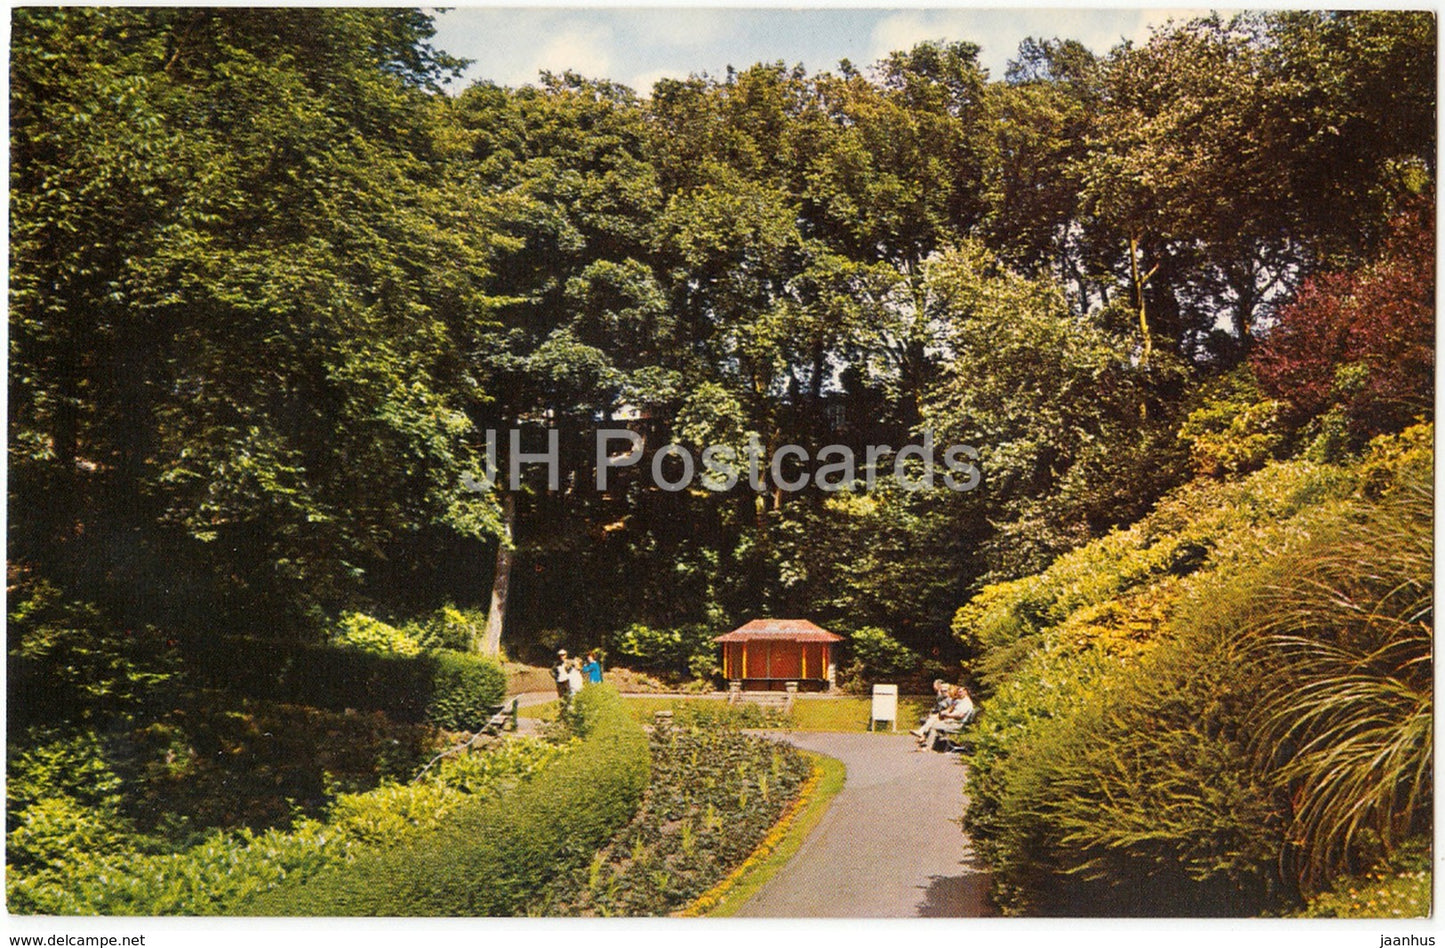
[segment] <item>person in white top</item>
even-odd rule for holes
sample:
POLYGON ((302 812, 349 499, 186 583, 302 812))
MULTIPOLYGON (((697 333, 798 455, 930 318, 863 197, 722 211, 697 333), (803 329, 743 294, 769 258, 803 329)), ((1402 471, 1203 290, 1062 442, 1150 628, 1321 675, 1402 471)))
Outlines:
POLYGON ((581 670, 580 658, 572 661, 568 667, 567 674, 567 680, 570 694, 569 697, 574 697, 582 691, 584 684, 584 679, 581 670))
POLYGON ((950 702, 949 706, 931 716, 920 729, 912 732, 919 738, 916 750, 933 747, 942 734, 959 732, 976 715, 976 708, 966 689, 961 686, 954 686, 950 692, 950 702))

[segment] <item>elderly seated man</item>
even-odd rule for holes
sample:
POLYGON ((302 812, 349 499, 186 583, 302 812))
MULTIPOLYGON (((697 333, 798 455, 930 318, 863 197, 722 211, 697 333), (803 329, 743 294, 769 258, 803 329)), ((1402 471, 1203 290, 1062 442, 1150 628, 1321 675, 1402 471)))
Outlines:
POLYGON ((954 686, 949 693, 950 703, 938 712, 930 716, 919 729, 911 732, 918 738, 916 751, 921 751, 926 748, 932 749, 943 734, 958 733, 976 715, 976 707, 966 689, 961 686, 954 686))

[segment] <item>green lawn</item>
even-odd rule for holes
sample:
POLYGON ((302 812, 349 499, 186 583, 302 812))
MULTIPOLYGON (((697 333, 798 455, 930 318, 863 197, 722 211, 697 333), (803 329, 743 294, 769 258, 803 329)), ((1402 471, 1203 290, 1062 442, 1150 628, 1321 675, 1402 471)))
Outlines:
MULTIPOLYGON (((788 721, 792 728, 799 731, 840 732, 867 732, 871 701, 865 697, 828 698, 813 696, 799 696, 788 721)), ((631 696, 624 699, 639 721, 650 723, 656 710, 671 710, 686 703, 694 702, 721 709, 722 701, 716 698, 691 698, 631 696)), ((924 696, 906 696, 899 699, 899 731, 905 731, 915 726, 931 707, 934 699, 924 696)), ((556 718, 557 701, 520 708, 518 716, 530 718, 556 718)))

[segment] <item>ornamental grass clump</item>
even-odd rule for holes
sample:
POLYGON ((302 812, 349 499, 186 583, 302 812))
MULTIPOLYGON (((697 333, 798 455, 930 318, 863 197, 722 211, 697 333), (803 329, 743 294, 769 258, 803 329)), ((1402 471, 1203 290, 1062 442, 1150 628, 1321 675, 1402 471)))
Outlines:
MULTIPOLYGON (((1068 571, 1060 568, 994 591, 961 616, 1025 629, 1024 634, 990 636, 1009 663, 984 661, 994 689, 976 732, 965 827, 994 872, 996 900, 1011 914, 1246 915, 1298 912, 1351 877, 1379 876, 1391 892, 1400 855, 1429 838, 1433 770, 1431 465, 1429 425, 1377 443, 1372 454, 1353 468, 1330 470, 1297 463, 1274 465, 1231 488, 1238 510, 1202 502, 1218 491, 1182 492, 1150 518, 1161 539, 1207 540, 1208 555, 1187 576, 1165 569, 1095 604, 1080 596, 1067 615, 1047 615, 1027 603, 1063 603, 1068 571)), ((1373 913, 1370 900, 1343 900, 1331 911, 1373 913)), ((1070 556, 1104 557, 1107 543, 1070 556)), ((1136 557, 1139 546, 1116 545, 1119 556, 1136 557)))
POLYGON ((1264 592, 1270 614, 1253 628, 1258 659, 1271 670, 1269 685, 1254 717, 1257 753, 1291 803, 1290 845, 1298 854, 1301 883, 1316 891, 1336 875, 1361 871, 1389 855, 1403 842, 1429 833, 1432 802, 1433 746, 1433 587, 1432 496, 1427 471, 1420 471, 1355 520, 1317 534, 1280 566, 1281 581, 1264 592))

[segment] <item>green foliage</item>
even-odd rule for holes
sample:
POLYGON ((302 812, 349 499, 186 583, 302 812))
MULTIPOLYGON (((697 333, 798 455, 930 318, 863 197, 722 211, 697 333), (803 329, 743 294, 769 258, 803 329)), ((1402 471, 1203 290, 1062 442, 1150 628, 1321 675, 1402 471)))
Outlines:
POLYGON ((1375 862, 1428 825, 1432 734, 1429 680, 1430 546, 1426 427, 1378 444, 1370 460, 1346 471, 1303 462, 1275 463, 1235 484, 1198 481, 1166 499, 1148 519, 1063 557, 1041 575, 990 588, 959 612, 956 628, 985 652, 979 668, 993 692, 976 732, 966 826, 995 871, 996 893, 1007 911, 1054 914, 1252 914, 1289 909, 1362 861, 1375 862))
POLYGON ((129 826, 112 811, 99 811, 82 805, 70 796, 61 796, 40 801, 22 811, 16 819, 14 828, 8 831, 6 846, 7 864, 21 869, 60 864, 75 854, 104 855, 127 850, 131 844, 129 826))
POLYGON ((456 353, 489 317, 489 300, 479 289, 493 241, 460 236, 453 224, 457 209, 486 214, 476 195, 444 184, 432 159, 430 95, 458 64, 426 47, 431 18, 408 10, 36 10, 16 17, 13 141, 17 162, 11 323, 19 442, 12 489, 33 512, 20 536, 23 557, 46 557, 66 542, 79 558, 103 561, 117 541, 136 551, 103 577, 122 597, 158 587, 186 588, 179 602, 150 605, 154 611, 249 608, 290 623, 342 603, 410 537, 437 525, 471 538, 496 533, 495 506, 457 486, 460 473, 478 469, 466 410, 477 405, 476 387, 456 353))
MULTIPOLYGON (((480 465, 478 431, 543 418, 564 431, 564 478, 589 477, 585 431, 625 403, 641 408, 649 442, 898 445, 921 431, 982 449, 978 492, 653 492, 631 468, 604 497, 583 489, 519 495, 509 635, 516 644, 604 642, 623 660, 671 674, 711 675, 725 616, 802 615, 858 633, 865 671, 952 660, 967 649, 992 698, 979 732, 975 825, 1002 864, 1032 845, 1082 878, 1171 864, 1208 906, 1232 885, 1250 906, 1274 895, 1250 867, 1268 806, 1240 760, 1229 701, 1207 735, 1130 684, 1149 661, 1179 706, 1204 700, 1164 658, 1203 590, 1260 602, 1264 565, 1318 537, 1388 529, 1365 512, 1430 455, 1419 431, 1347 472, 1365 437, 1429 416, 1433 249, 1405 230, 1379 254, 1390 216, 1433 188, 1436 23, 1428 11, 1284 12, 1179 21, 1097 58, 1071 41, 1027 41, 1003 82, 990 82, 971 43, 923 43, 860 69, 812 74, 777 64, 659 84, 646 99, 616 83, 563 72, 516 90, 481 82, 453 97, 439 87, 461 64, 431 49, 431 15, 407 10, 23 7, 12 17, 9 725, 76 723, 102 733, 127 790, 115 812, 70 785, 11 812, 17 858, 39 862, 79 845, 115 849, 127 826, 271 825, 320 806, 325 768, 350 790, 407 771, 426 741, 421 721, 470 729, 500 693, 497 670, 470 657, 485 623, 451 606, 399 629, 350 609, 406 616, 470 595, 502 529, 495 499, 460 486, 480 465), (1182 790, 1168 838, 1118 838, 1055 799, 1033 748, 1117 735, 1113 719, 1163 728, 1130 747, 1172 793, 1184 769, 1218 761, 1219 833, 1202 830, 1199 801, 1182 790), (1308 409, 1306 459, 1270 464, 1286 445, 1275 405, 1230 371, 1257 346, 1268 393, 1308 409), (314 645, 337 614, 342 647, 314 645), (1172 492, 1192 466, 1212 480, 1172 492)), ((1309 888, 1415 833, 1426 730, 1419 624, 1379 590, 1310 554, 1298 570, 1409 633, 1322 614, 1263 641, 1273 719, 1281 793, 1315 792, 1286 822, 1309 888), (1377 709, 1348 735, 1324 693, 1344 680, 1377 709), (1367 783, 1360 762, 1373 753, 1401 780, 1367 783)), ((1212 685, 1231 696, 1253 680, 1210 663, 1228 635, 1199 640, 1212 685)), ((1088 793, 1082 772, 1107 763, 1060 748, 1057 787, 1088 793)), ((409 826, 443 802, 395 792, 409 826)), ((1380 575, 1410 578, 1417 567, 1388 559, 1380 575)), ((276 857, 311 866, 312 848, 276 857)))
POLYGON ((489 747, 485 753, 469 753, 443 758, 432 771, 428 771, 421 779, 431 783, 476 795, 510 792, 516 783, 529 778, 572 750, 574 746, 568 742, 552 742, 528 737, 512 736, 499 744, 489 747))
MULTIPOLYGON (((500 703, 505 691, 505 673, 496 660, 476 655, 444 651, 407 656, 352 647, 308 646, 252 639, 228 638, 189 643, 187 668, 198 681, 256 699, 302 703, 329 710, 378 710, 401 722, 426 722, 453 729, 474 729, 484 722, 483 708, 500 703)), ((416 644, 408 636, 393 637, 384 630, 395 628, 369 619, 356 623, 372 643, 399 643, 404 649, 416 644)))
POLYGON ((1353 918, 1428 918, 1432 913, 1432 876, 1429 863, 1429 844, 1427 838, 1418 838, 1396 857, 1372 871, 1339 879, 1330 890, 1311 898, 1302 915, 1309 917, 1353 918))
POLYGON ((393 721, 380 712, 330 712, 295 704, 245 700, 221 704, 213 696, 181 707, 124 735, 117 743, 117 760, 125 775, 125 809, 144 830, 166 836, 170 845, 189 845, 193 834, 215 827, 233 829, 246 826, 258 831, 273 826, 286 826, 299 815, 319 816, 335 790, 362 791, 389 779, 406 779, 432 755, 439 735, 434 727, 393 721))
POLYGON ((108 718, 164 702, 179 672, 173 645, 153 628, 119 628, 93 603, 69 597, 51 583, 43 580, 15 584, 11 589, 7 629, 8 655, 8 690, 12 727, 27 722, 53 722, 98 717, 108 718))
MULTIPOLYGON (((283 883, 290 884, 379 848, 384 849, 437 832, 444 821, 459 808, 485 798, 511 793, 570 749, 530 738, 511 739, 495 749, 446 759, 421 780, 405 785, 389 783, 367 793, 338 793, 324 822, 304 818, 286 831, 215 833, 182 852, 152 855, 131 851, 146 840, 132 836, 128 850, 102 846, 77 848, 64 857, 29 866, 11 862, 7 880, 10 911, 25 914, 78 915, 197 915, 238 914, 255 898, 283 883)), ((95 830, 78 828, 76 843, 91 842, 82 836, 95 830)), ((88 805, 78 816, 93 816, 97 811, 88 805)))
POLYGON ((612 688, 594 685, 575 700, 581 743, 513 794, 460 806, 437 831, 394 849, 366 854, 344 868, 325 871, 300 884, 288 883, 242 907, 245 914, 463 916, 528 914, 545 906, 549 885, 560 876, 586 864, 614 833, 633 816, 648 782, 649 760, 646 738, 612 688))
POLYGON ((718 647, 712 640, 715 630, 702 623, 666 628, 652 627, 642 623, 632 623, 612 643, 618 662, 636 668, 656 672, 691 673, 695 664, 706 670, 716 663, 718 647))
POLYGON ((430 696, 426 706, 425 717, 428 722, 445 729, 472 731, 479 730, 490 716, 489 706, 500 704, 505 693, 506 675, 500 664, 492 659, 476 655, 442 652, 430 657, 433 664, 430 696))
MULTIPOLYGON (((1356 478, 1338 468, 1306 462, 1277 463, 1236 483, 1193 482, 1162 499, 1150 515, 1128 529, 1116 531, 1059 558, 1038 575, 986 587, 954 616, 954 632, 973 649, 988 653, 982 666, 986 683, 1006 677, 1014 664, 1007 649, 1034 647, 1028 638, 1076 617, 1076 622, 1086 619, 1088 609, 1097 608, 1142 587, 1193 574, 1208 562, 1218 566, 1241 558, 1256 559, 1262 546, 1279 542, 1279 525, 1315 506, 1347 496, 1356 486, 1356 478)), ((1160 590, 1172 599, 1176 593, 1161 585, 1160 590)))
POLYGON ((422 647, 417 640, 402 630, 367 615, 353 612, 343 615, 332 632, 331 640, 336 645, 353 648, 379 655, 392 655, 406 657, 415 657, 421 653, 422 647))
POLYGON ((66 736, 55 731, 34 730, 18 741, 14 735, 7 756, 6 802, 6 864, 12 872, 28 872, 74 858, 79 853, 102 855, 126 851, 134 846, 134 828, 122 813, 122 781, 111 765, 99 740, 88 731, 66 736))
POLYGON ((446 649, 461 652, 476 652, 485 635, 487 617, 483 611, 472 609, 463 610, 447 603, 424 620, 406 624, 402 629, 413 637, 423 648, 431 650, 446 649))
MULTIPOLYGON (((1132 668, 1108 667, 1083 681, 1068 704, 1053 703, 1058 721, 1037 723, 1021 740, 1009 741, 997 809, 969 808, 968 827, 990 836, 990 850, 1011 910, 1045 914, 1134 915, 1250 915, 1274 904, 1280 883, 1273 878, 1282 814, 1271 786, 1252 770, 1245 719, 1255 701, 1259 681, 1236 647, 1198 635, 1152 652, 1132 668)), ((1000 747, 992 740, 980 753, 996 753, 1000 747)))
POLYGON ((1176 409, 1171 392, 1183 387, 1182 364, 1159 353, 1146 365, 1134 354, 1134 341, 1113 331, 1101 314, 1075 315, 1057 284, 1002 270, 986 247, 970 243, 931 260, 926 274, 933 306, 949 325, 949 357, 923 406, 924 418, 942 444, 968 444, 978 447, 990 520, 998 527, 985 543, 989 579, 1038 572, 1059 554, 1143 514, 1152 499, 1182 479, 1175 439, 1176 409))
POLYGON ((739 733, 733 728, 682 723, 676 718, 671 727, 656 727, 651 736, 652 780, 636 816, 591 861, 552 887, 552 897, 544 912, 549 915, 663 916, 679 910, 723 878, 750 854, 796 796, 811 767, 794 747, 739 733))
POLYGON ((1281 789, 1296 798, 1290 835, 1301 853, 1305 882, 1316 887, 1366 858, 1388 856, 1401 841, 1429 829, 1433 794, 1433 510, 1430 468, 1409 470, 1379 501, 1349 521, 1318 531, 1283 559, 1280 579, 1255 594, 1269 604, 1266 616, 1249 631, 1261 637, 1262 660, 1276 667, 1259 709, 1257 739, 1281 789))
POLYGON ((1214 477, 1243 474, 1257 469, 1269 460, 1285 440, 1279 416, 1282 403, 1264 397, 1249 375, 1234 375, 1204 394, 1203 404, 1188 415, 1179 431, 1179 438, 1187 444, 1196 474, 1214 477))
POLYGON ((848 640, 856 668, 852 674, 870 681, 908 676, 917 672, 920 664, 920 657, 910 649, 900 643, 883 629, 871 626, 865 626, 852 632, 848 640))

